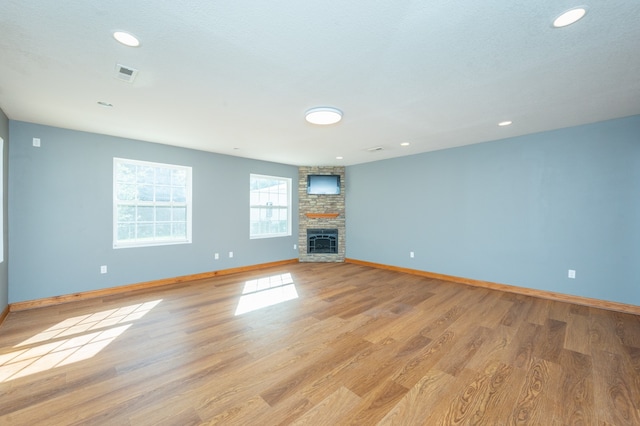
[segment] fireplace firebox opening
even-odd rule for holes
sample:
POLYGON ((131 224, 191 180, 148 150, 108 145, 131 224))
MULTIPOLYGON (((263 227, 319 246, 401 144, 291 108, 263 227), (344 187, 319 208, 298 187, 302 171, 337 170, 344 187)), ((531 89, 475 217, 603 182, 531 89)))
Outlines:
POLYGON ((338 229, 307 229, 307 253, 338 253, 338 229))

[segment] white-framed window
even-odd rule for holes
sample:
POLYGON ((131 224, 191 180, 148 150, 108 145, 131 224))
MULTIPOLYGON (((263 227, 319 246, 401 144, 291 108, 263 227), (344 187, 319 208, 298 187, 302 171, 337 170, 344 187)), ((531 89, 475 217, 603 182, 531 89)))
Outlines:
POLYGON ((291 236, 291 193, 292 179, 288 178, 280 177, 250 174, 250 239, 286 236, 291 236))
POLYGON ((190 167, 118 158, 114 158, 113 167, 113 248, 119 248, 191 243, 191 228, 192 206, 191 197, 192 171, 190 167))

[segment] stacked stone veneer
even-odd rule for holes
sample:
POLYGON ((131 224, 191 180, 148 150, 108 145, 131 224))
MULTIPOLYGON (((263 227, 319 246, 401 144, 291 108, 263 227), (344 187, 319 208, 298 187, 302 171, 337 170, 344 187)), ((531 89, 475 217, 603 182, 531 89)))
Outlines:
POLYGON ((346 235, 345 228, 345 167, 312 166, 314 167, 300 167, 298 184, 299 198, 299 262, 344 262, 346 249, 345 239, 346 235), (307 253, 307 229, 338 229, 338 253, 307 253), (341 190, 339 195, 313 195, 307 194, 307 176, 311 174, 331 174, 340 175, 341 190), (337 218, 310 218, 305 215, 309 213, 338 213, 337 218))

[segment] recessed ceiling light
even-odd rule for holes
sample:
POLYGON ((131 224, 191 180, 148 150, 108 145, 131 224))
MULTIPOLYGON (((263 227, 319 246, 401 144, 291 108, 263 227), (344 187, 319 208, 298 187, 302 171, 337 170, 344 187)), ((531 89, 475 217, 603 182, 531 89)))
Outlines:
POLYGON ((512 121, 506 120, 508 121, 503 121, 498 123, 498 127, 499 126, 503 127, 508 126, 512 124, 512 121))
POLYGON ((581 6, 581 7, 574 8, 566 11, 557 17, 553 22, 553 27, 558 28, 565 27, 572 24, 576 22, 585 16, 586 12, 586 8, 581 6))
POLYGON ((337 156, 336 158, 337 160, 341 160, 344 158, 341 156, 337 156))
POLYGON ((113 104, 103 101, 98 101, 97 104, 101 106, 109 108, 113 107, 113 104))
POLYGON ((404 142, 400 144, 401 146, 405 147, 410 145, 410 143, 408 142, 404 142))
POLYGON ((113 37, 119 42, 124 45, 131 47, 137 47, 140 45, 140 41, 133 35, 127 32, 121 31, 117 31, 113 33, 113 37))
POLYGON ((334 124, 338 122, 342 119, 342 112, 336 108, 330 107, 317 107, 308 110, 305 114, 305 119, 310 123, 318 125, 327 125, 334 124))

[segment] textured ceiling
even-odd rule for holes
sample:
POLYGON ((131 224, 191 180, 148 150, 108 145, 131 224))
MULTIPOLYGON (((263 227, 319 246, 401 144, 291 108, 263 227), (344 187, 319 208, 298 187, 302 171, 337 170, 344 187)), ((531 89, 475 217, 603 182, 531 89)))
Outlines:
POLYGON ((640 0, 601 0, 589 2, 587 17, 570 27, 553 29, 550 22, 564 10, 584 3, 564 0, 352 1, 261 0, 160 2, 127 0, 62 2, 47 0, 0 1, 0 108, 12 119, 296 165, 348 165, 640 114, 640 0), (304 122, 304 112, 314 106, 336 106, 344 111, 343 122, 322 128, 304 122), (141 47, 128 49, 110 36, 114 30, 126 30, 140 37, 141 47), (133 84, 114 78, 117 63, 140 70, 133 84), (513 120, 511 127, 497 127, 501 120, 513 120), (98 100, 112 103, 114 108, 99 107, 98 100), (372 147, 384 148, 370 153, 372 147))

